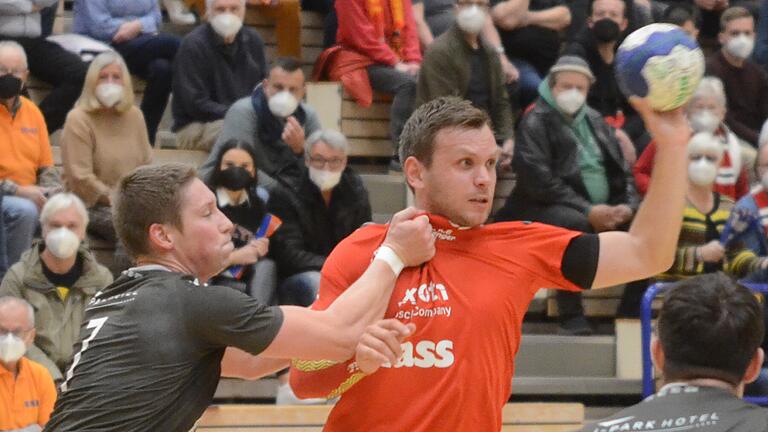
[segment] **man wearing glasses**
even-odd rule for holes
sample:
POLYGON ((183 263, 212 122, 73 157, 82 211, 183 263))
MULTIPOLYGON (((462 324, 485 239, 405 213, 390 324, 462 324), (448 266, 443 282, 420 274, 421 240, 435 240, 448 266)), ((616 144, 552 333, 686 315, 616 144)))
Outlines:
POLYGON ((280 303, 308 306, 314 302, 319 288, 320 272, 326 258, 338 243, 365 223, 371 221, 371 209, 367 192, 360 177, 347 165, 348 143, 343 134, 333 130, 321 130, 309 136, 306 140, 302 173, 298 178, 287 181, 279 179, 283 187, 276 188, 268 203, 271 212, 279 217, 284 223, 272 238, 271 251, 277 263, 280 280, 278 294, 280 303))
POLYGON ((470 101, 476 107, 486 112, 491 119, 495 138, 510 154, 512 150, 514 120, 505 83, 505 79, 499 51, 481 35, 487 22, 489 9, 489 0, 459 0, 454 7, 456 12, 455 24, 432 43, 425 54, 418 80, 416 103, 416 107, 442 96, 458 96, 470 101))
POLYGON ((0 430, 25 432, 39 431, 48 421, 56 399, 56 392, 53 380, 49 372, 43 366, 24 357, 26 350, 32 346, 35 335, 33 307, 23 299, 7 297, 0 297, 0 430))

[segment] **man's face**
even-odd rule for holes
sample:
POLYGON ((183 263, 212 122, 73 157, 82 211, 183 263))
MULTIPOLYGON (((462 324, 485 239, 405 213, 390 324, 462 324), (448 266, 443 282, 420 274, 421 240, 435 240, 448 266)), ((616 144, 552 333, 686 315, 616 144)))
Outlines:
POLYGON ((727 23, 724 30, 719 33, 718 38, 722 46, 727 44, 732 39, 741 35, 745 35, 751 38, 754 38, 754 20, 750 17, 745 17, 732 20, 727 23))
POLYGON ((60 228, 66 228, 76 234, 81 241, 85 238, 86 227, 80 215, 74 206, 70 206, 51 215, 42 229, 43 239, 51 231, 60 228))
POLYGON ((573 89, 576 89, 586 97, 589 90, 590 84, 588 77, 581 73, 570 71, 561 71, 556 74, 555 79, 555 83, 552 89, 552 94, 555 99, 560 93, 573 89))
POLYGON ((245 16, 245 7, 242 0, 215 0, 208 12, 208 19, 210 20, 213 16, 225 13, 229 13, 238 16, 242 21, 245 16))
POLYGON ((35 335, 34 327, 30 321, 27 308, 21 305, 14 303, 5 303, 0 309, 0 337, 4 337, 9 332, 23 340, 28 349, 33 343, 35 335))
POLYGON ((173 248, 171 255, 196 276, 205 281, 223 270, 227 259, 234 248, 231 239, 233 225, 225 215, 217 208, 215 196, 200 180, 195 178, 182 190, 181 207, 181 215, 182 227, 165 226, 168 237, 172 240, 173 248))
POLYGON ((625 14, 625 3, 620 0, 595 0, 592 7, 592 13, 589 18, 588 25, 591 29, 595 22, 604 19, 610 19, 619 25, 619 29, 623 32, 626 28, 628 23, 625 14))
POLYGON ((426 166, 412 156, 406 162, 405 170, 409 184, 414 188, 417 204, 423 206, 426 211, 444 216, 453 222, 463 226, 478 226, 486 221, 491 210, 496 180, 496 163, 500 152, 491 129, 486 125, 479 129, 468 129, 450 128, 439 131, 434 138, 434 150, 431 166, 426 166))
POLYGON ((312 167, 316 169, 337 172, 343 171, 346 167, 347 163, 347 158, 344 152, 333 148, 324 142, 320 141, 315 143, 310 153, 305 159, 305 163, 307 167, 312 167))
POLYGON ((0 50, 0 76, 8 74, 11 74, 22 80, 22 83, 26 83, 28 76, 28 70, 24 63, 24 60, 22 56, 17 50, 9 48, 0 50))
POLYGON ((305 79, 303 71, 300 68, 290 73, 279 67, 273 67, 264 83, 264 89, 268 98, 273 96, 279 92, 287 90, 299 101, 303 100, 305 89, 305 79))
POLYGON ((718 118, 721 123, 724 120, 726 112, 725 107, 721 104, 716 96, 710 95, 703 95, 691 101, 686 110, 690 116, 697 112, 708 110, 718 118))

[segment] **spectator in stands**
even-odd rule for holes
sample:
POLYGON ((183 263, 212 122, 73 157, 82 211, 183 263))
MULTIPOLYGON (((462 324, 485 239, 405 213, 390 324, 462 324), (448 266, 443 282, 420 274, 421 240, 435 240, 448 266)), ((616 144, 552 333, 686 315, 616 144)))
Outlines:
POLYGON ((751 226, 745 227, 743 234, 740 238, 749 249, 759 256, 764 256, 768 255, 768 142, 762 141, 757 154, 756 166, 757 176, 759 184, 737 202, 733 214, 750 214, 755 220, 751 226))
POLYGON ((33 307, 24 300, 12 297, 0 297, 0 430, 14 432, 27 432, 40 431, 49 420, 57 395, 53 380, 44 367, 37 363, 24 357, 25 352, 31 347, 35 336, 35 323, 33 307))
POLYGON ((396 153, 397 144, 405 122, 413 111, 416 88, 416 77, 420 69, 421 52, 413 14, 411 0, 337 0, 335 6, 338 17, 337 45, 328 49, 318 58, 315 79, 326 78, 342 82, 347 90, 363 108, 371 105, 373 90, 393 95, 390 113, 390 136, 393 146, 393 153, 390 168, 397 171, 402 169, 396 153))
POLYGON ((256 156, 254 162, 259 171, 273 178, 287 176, 299 177, 302 171, 305 137, 321 129, 320 121, 315 110, 302 101, 305 91, 305 78, 299 61, 288 58, 279 58, 272 63, 268 77, 256 87, 252 94, 235 102, 225 116, 222 131, 208 158, 199 171, 201 176, 207 177, 214 168, 219 165, 220 150, 224 143, 234 140, 245 142, 256 156))
POLYGON ((429 46, 434 39, 438 37, 450 28, 455 23, 455 0, 414 0, 412 6, 419 39, 424 50, 429 46))
POLYGON ((764 68, 768 67, 768 2, 761 2, 757 23, 755 47, 753 57, 754 61, 759 64, 764 68))
POLYGON ((266 65, 263 41, 255 29, 242 26, 245 10, 245 0, 206 0, 208 22, 200 25, 184 37, 174 63, 172 111, 179 148, 210 150, 221 130, 224 116, 231 104, 252 92, 254 87, 265 77, 266 65))
POLYGON ((339 242, 365 223, 370 221, 372 216, 367 192, 360 177, 347 165, 348 144, 346 138, 339 132, 327 129, 316 132, 305 141, 305 168, 301 177, 275 189, 269 203, 270 210, 284 222, 273 238, 271 249, 277 263, 280 278, 278 293, 281 304, 312 305, 319 287, 320 271, 329 253, 339 242))
POLYGON ((140 110, 133 105, 134 95, 130 75, 127 67, 121 56, 115 52, 107 52, 99 55, 90 64, 81 96, 73 110, 68 114, 61 140, 65 184, 68 189, 80 197, 88 208, 90 219, 88 231, 111 243, 117 243, 117 238, 111 215, 111 193, 121 177, 140 165, 148 164, 151 159, 151 149, 143 116, 140 110))
POLYGON ((498 144, 513 140, 513 131, 514 121, 505 83, 505 79, 498 53, 480 34, 487 20, 488 0, 459 0, 456 7, 457 21, 447 32, 438 37, 425 54, 418 80, 416 107, 442 96, 459 96, 468 100, 475 106, 489 113, 498 144))
POLYGON ((265 188, 259 187, 256 172, 256 154, 250 144, 233 139, 223 143, 215 152, 215 166, 207 184, 215 194, 218 208, 234 223, 232 239, 236 249, 230 255, 226 270, 212 280, 214 284, 230 286, 247 293, 267 306, 275 304, 275 292, 277 284, 277 270, 274 261, 267 258, 269 247, 269 236, 273 233, 266 231, 260 233, 262 224, 272 216, 266 210, 269 195, 265 188))
MULTIPOLYGON (((637 199, 630 173, 624 160, 613 128, 606 123, 598 112, 585 104, 586 96, 594 78, 586 62, 578 56, 564 56, 559 59, 539 88, 540 97, 531 111, 524 116, 518 131, 513 161, 513 166, 517 176, 517 184, 512 194, 497 215, 496 220, 533 220, 584 232, 596 233, 624 228, 631 220, 637 205, 637 199)), ((558 290, 557 297, 561 332, 567 334, 590 334, 591 330, 583 314, 580 294, 558 290)))
POLYGON ((5 236, 5 230, 4 215, 2 209, 3 194, 0 190, 0 280, 1 282, 6 272, 8 267, 7 262, 7 246, 5 236))
POLYGON ((112 282, 112 276, 106 268, 98 263, 83 241, 88 220, 87 212, 81 200, 69 192, 53 195, 43 208, 40 218, 43 240, 34 244, 32 248, 25 252, 20 261, 12 266, 0 285, 0 295, 18 297, 32 304, 37 312, 34 342, 28 349, 27 357, 41 364, 48 370, 55 381, 63 381, 66 368, 72 360, 74 344, 78 339, 86 305, 95 293, 112 282))
MULTIPOLYGON (((750 177, 749 172, 754 164, 756 153, 753 147, 737 137, 726 125, 723 120, 727 117, 726 95, 722 82, 718 78, 709 76, 703 78, 697 89, 694 93, 686 109, 690 124, 694 132, 705 132, 714 134, 724 151, 713 187, 715 191, 728 197, 732 200, 737 200, 749 192, 750 184, 750 177)), ((656 151, 655 143, 650 143, 633 168, 637 188, 641 195, 645 195, 647 191, 656 151)))
POLYGON ((74 2, 74 14, 73 31, 93 38, 111 44, 124 58, 130 72, 147 81, 142 100, 141 107, 147 126, 150 142, 154 142, 156 133, 167 104, 171 90, 172 62, 181 42, 178 36, 159 32, 162 22, 162 17, 157 0, 134 0, 129 2, 109 0, 90 0, 74 2))
POLYGON ((677 280, 695 275, 723 270, 736 277, 743 277, 766 268, 768 264, 768 258, 760 257, 745 247, 743 242, 736 238, 723 241, 721 235, 734 207, 734 201, 712 189, 717 173, 717 168, 724 153, 721 145, 711 133, 700 132, 692 137, 688 147, 689 161, 688 171, 689 183, 686 199, 686 207, 683 214, 683 222, 674 263, 668 271, 657 276, 662 281, 677 280))
POLYGON ((686 34, 694 40, 697 40, 701 23, 701 18, 694 7, 685 3, 678 4, 674 4, 665 9, 661 18, 661 22, 674 24, 680 26, 686 34))
POLYGON ((15 0, 4 2, 0 9, 0 40, 11 40, 20 44, 27 53, 30 71, 34 77, 52 85, 52 90, 40 104, 40 109, 44 116, 48 130, 51 134, 62 126, 66 115, 76 100, 82 86, 87 67, 77 55, 67 51, 59 45, 46 40, 41 34, 40 9, 56 4, 59 0, 15 0))
POLYGON ((627 14, 627 4, 625 0, 592 0, 589 5, 589 14, 586 25, 573 39, 564 50, 566 54, 579 56, 586 60, 595 76, 595 83, 591 86, 586 103, 604 116, 607 122, 616 128, 616 135, 621 145, 628 163, 633 164, 637 153, 648 144, 648 137, 641 119, 631 106, 619 88, 615 77, 614 64, 616 50, 627 33, 629 22, 627 14))
MULTIPOLYGON (((301 58, 301 43, 300 39, 301 31, 301 4, 299 0, 243 0, 243 3, 247 5, 249 9, 255 10, 258 14, 274 20, 277 46, 277 52, 278 56, 301 58)), ((198 11, 201 16, 206 9, 206 4, 210 4, 213 0, 185 0, 186 4, 198 11)))
POLYGON ((532 0, 528 1, 504 0, 493 0, 491 12, 494 22, 499 29, 504 49, 519 72, 519 106, 524 108, 536 99, 539 84, 557 58, 560 48, 560 32, 565 30, 570 24, 571 14, 564 0, 532 0))
POLYGON ((59 185, 58 176, 53 166, 53 158, 46 126, 43 116, 34 103, 20 94, 29 74, 25 52, 21 45, 13 41, 1 41, 0 46, 0 120, 0 182, 0 188, 5 195, 3 202, 3 208, 6 236, 8 265, 15 263, 24 251, 29 248, 37 225, 38 212, 46 200, 46 195, 59 185))
POLYGON ((193 25, 196 21, 195 15, 190 12, 185 3, 181 0, 161 0, 162 3, 168 14, 168 16, 172 23, 180 25, 193 25))
POLYGON ((725 121, 735 134, 752 145, 756 146, 760 129, 768 114, 768 74, 759 66, 749 59, 754 47, 754 19, 748 10, 740 7, 732 7, 723 12, 721 19, 721 31, 718 38, 723 48, 707 59, 707 74, 715 75, 723 81, 729 109, 725 121))
POLYGON ((582 432, 632 430, 635 424, 654 424, 663 431, 666 424, 675 425, 667 430, 700 430, 746 432, 768 430, 768 411, 740 400, 743 395, 745 384, 753 381, 758 377, 765 354, 760 346, 764 333, 763 310, 753 292, 722 273, 695 277, 679 283, 667 291, 659 316, 656 333, 651 342, 651 351, 654 364, 662 371, 664 386, 654 395, 635 405, 622 410, 596 424, 585 427, 582 432))

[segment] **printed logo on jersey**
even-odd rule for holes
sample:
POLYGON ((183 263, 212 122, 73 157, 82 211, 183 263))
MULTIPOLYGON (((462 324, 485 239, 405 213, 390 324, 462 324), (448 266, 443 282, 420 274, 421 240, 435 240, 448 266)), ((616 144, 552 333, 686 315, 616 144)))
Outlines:
MULTIPOLYGON (((401 344, 403 354, 393 368, 401 368, 405 367, 410 368, 448 368, 454 364, 453 341, 449 340, 436 341, 422 340, 418 342, 408 341, 401 344)), ((392 364, 386 363, 383 367, 391 368, 392 364)))
POLYGON ((135 300, 135 298, 138 294, 138 292, 135 291, 104 298, 97 298, 95 295, 90 301, 86 309, 89 310, 103 307, 112 306, 129 302, 135 300))
POLYGON ((658 432, 667 432, 692 430, 717 425, 720 419, 716 412, 715 412, 676 417, 650 420, 636 420, 635 416, 631 416, 618 419, 599 422, 592 432, 623 432, 627 431, 658 432))
POLYGON ((450 317, 452 310, 451 306, 447 304, 449 297, 446 287, 441 283, 428 282, 416 287, 406 289, 401 300, 398 303, 399 311, 395 314, 395 318, 400 319, 407 320, 418 317, 424 317, 428 318, 439 317, 450 317))

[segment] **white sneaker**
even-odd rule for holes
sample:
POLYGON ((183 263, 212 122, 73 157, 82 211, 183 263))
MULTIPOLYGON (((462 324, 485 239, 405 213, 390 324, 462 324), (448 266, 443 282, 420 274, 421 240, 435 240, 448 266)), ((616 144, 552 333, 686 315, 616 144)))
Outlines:
POLYGON ((196 21, 195 15, 188 10, 182 0, 162 0, 164 6, 172 23, 179 25, 193 25, 196 21))
POLYGON ((295 394, 288 383, 283 384, 279 384, 277 389, 276 400, 276 405, 321 405, 326 404, 327 400, 322 398, 299 399, 295 394))

